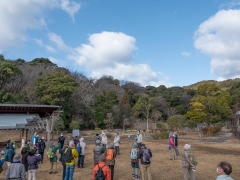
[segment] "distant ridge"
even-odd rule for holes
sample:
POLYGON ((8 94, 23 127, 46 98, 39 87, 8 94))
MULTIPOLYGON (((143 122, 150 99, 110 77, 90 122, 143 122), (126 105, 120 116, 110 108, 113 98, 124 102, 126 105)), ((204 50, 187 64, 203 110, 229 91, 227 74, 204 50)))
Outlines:
POLYGON ((199 86, 205 84, 216 84, 218 86, 223 90, 225 90, 229 89, 234 85, 238 83, 240 83, 240 78, 236 78, 234 79, 230 79, 222 81, 208 80, 201 81, 188 86, 183 86, 184 89, 192 89, 196 90, 198 87, 199 86))

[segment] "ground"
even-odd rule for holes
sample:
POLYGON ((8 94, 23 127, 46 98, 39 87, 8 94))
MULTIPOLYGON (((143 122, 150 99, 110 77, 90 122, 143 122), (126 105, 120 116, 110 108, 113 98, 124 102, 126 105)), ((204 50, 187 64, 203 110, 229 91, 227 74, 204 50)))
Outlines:
MULTIPOLYGON (((227 161, 231 163, 233 167, 233 172, 231 175, 232 178, 236 180, 240 177, 239 160, 240 145, 239 140, 229 137, 229 134, 222 134, 221 136, 210 138, 206 138, 202 139, 198 137, 196 133, 189 133, 186 135, 180 136, 179 143, 179 151, 181 155, 183 152, 183 147, 186 142, 192 146, 192 151, 199 163, 197 166, 197 171, 195 174, 197 180, 211 180, 216 179, 217 174, 216 169, 217 164, 221 161, 227 161)), ((168 140, 145 140, 144 138, 144 143, 151 149, 153 156, 151 165, 151 169, 153 180, 183 180, 183 175, 181 165, 181 156, 176 160, 170 160, 170 152, 167 148, 168 140)), ((129 154, 133 140, 121 140, 120 153, 121 153, 116 159, 115 171, 115 175, 114 180, 132 180, 131 175, 131 170, 129 154)), ((74 175, 74 180, 80 179, 85 180, 91 180, 91 178, 93 167, 93 144, 89 144, 86 152, 85 161, 85 168, 76 168, 74 175)), ((45 156, 44 163, 39 165, 38 177, 36 178, 39 180, 46 180, 50 179, 55 180, 61 180, 62 167, 60 162, 58 162, 58 174, 51 175, 48 173, 49 165, 49 161, 45 156)), ((4 171, 0 174, 0 179, 3 179, 6 169, 6 164, 3 165, 4 171)))

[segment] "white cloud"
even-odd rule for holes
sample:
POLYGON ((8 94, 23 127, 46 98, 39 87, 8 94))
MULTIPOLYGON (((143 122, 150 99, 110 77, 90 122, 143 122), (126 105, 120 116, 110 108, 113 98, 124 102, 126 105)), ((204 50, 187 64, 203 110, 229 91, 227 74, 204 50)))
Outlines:
POLYGON ((138 64, 134 63, 133 51, 137 49, 135 42, 136 42, 135 38, 120 32, 104 32, 90 35, 88 44, 83 44, 79 47, 75 49, 75 52, 68 57, 73 60, 81 66, 83 66, 92 72, 90 76, 99 78, 104 75, 110 75, 117 79, 130 81, 137 82, 144 86, 149 85, 157 86, 161 85, 172 86, 169 82, 169 78, 164 76, 160 79, 161 74, 156 72, 152 70, 150 66, 146 64, 138 64))
POLYGON ((39 46, 44 47, 50 52, 55 53, 56 51, 56 49, 49 45, 43 43, 41 39, 39 39, 35 38, 34 40, 39 46))
POLYGON ((194 44, 196 48, 211 57, 211 71, 219 76, 220 79, 226 79, 240 77, 240 30, 240 10, 221 10, 206 21, 201 24, 198 29, 195 33, 195 40, 194 44))
POLYGON ((76 3, 75 1, 71 0, 24 0, 10 1, 6 0, 4 1, 0 1, 0 20, 1 24, 0 33, 0 52, 10 46, 19 46, 24 42, 28 40, 28 36, 26 34, 28 30, 41 28, 47 26, 45 19, 48 11, 49 10, 56 8, 64 10, 66 12, 73 18, 75 13, 77 13, 80 8, 80 3, 76 3))
POLYGON ((186 57, 190 57, 191 55, 189 52, 185 51, 184 50, 181 54, 181 55, 186 57))
POLYGON ((59 50, 64 50, 68 51, 70 49, 65 43, 62 39, 61 37, 56 34, 51 32, 52 33, 48 33, 48 36, 51 41, 56 45, 59 50))
POLYGON ((47 58, 52 62, 56 64, 56 63, 60 62, 58 60, 52 57, 47 58))

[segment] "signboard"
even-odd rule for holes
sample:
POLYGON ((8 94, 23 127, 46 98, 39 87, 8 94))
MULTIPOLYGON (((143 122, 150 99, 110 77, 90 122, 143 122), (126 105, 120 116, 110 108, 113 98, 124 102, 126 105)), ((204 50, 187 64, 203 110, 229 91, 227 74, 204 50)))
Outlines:
POLYGON ((80 130, 72 130, 72 137, 78 136, 79 138, 80 134, 80 130))

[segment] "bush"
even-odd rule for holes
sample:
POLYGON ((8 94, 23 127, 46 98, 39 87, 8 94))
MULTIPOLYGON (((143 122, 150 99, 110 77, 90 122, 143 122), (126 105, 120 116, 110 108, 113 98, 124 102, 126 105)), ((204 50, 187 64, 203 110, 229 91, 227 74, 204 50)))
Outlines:
POLYGON ((213 134, 216 134, 221 131, 221 127, 218 126, 217 128, 216 126, 213 132, 213 134))
POLYGON ((113 138, 113 134, 109 133, 107 134, 106 135, 108 139, 109 139, 113 138))
POLYGON ((169 135, 170 134, 166 131, 162 131, 164 132, 160 132, 160 138, 163 139, 168 139, 169 135))
POLYGON ((146 129, 143 129, 143 132, 146 132, 146 129))
POLYGON ((78 122, 76 121, 72 121, 70 124, 69 128, 72 130, 76 129, 80 129, 80 126, 78 122))
POLYGON ((99 128, 95 128, 95 130, 100 131, 102 129, 98 127, 99 128))
POLYGON ((160 133, 155 133, 157 132, 153 133, 152 132, 151 137, 155 140, 156 140, 160 138, 160 133))

